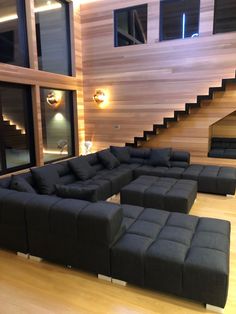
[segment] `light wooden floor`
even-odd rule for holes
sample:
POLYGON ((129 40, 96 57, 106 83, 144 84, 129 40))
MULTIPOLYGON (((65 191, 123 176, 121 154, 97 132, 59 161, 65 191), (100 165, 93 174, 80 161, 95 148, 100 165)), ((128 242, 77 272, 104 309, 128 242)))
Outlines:
MULTIPOLYGON (((81 314, 96 313, 137 314, 135 313, 179 314, 206 313, 204 305, 172 296, 131 286, 123 287, 102 281, 98 280, 95 276, 73 269, 69 269, 43 261, 42 263, 35 262, 18 257, 13 253, 5 251, 0 251, 0 314, 31 313, 36 314, 63 313, 61 314, 77 313, 81 314)), ((190 213, 202 216, 215 217, 230 220, 232 224, 231 245, 231 259, 230 282, 228 299, 224 314, 236 314, 236 198, 229 198, 204 194, 198 194, 197 200, 190 213)))

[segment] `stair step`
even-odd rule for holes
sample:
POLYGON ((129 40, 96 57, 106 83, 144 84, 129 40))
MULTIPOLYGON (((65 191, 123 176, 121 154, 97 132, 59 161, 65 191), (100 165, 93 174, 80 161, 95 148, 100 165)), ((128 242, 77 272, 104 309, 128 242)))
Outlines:
POLYGON ((214 92, 215 93, 227 90, 226 89, 227 84, 231 83, 235 83, 236 85, 236 70, 235 72, 235 78, 222 79, 222 86, 218 87, 210 87, 209 90, 209 94, 207 95, 198 95, 197 98, 197 102, 193 103, 186 103, 185 106, 185 110, 175 110, 174 113, 174 117, 164 117, 163 122, 163 124, 153 124, 153 131, 143 131, 143 137, 134 137, 134 143, 126 143, 126 146, 134 147, 138 147, 142 141, 148 141, 150 137, 158 134, 158 130, 161 129, 165 129, 169 127, 168 123, 175 122, 179 121, 179 118, 184 115, 189 115, 192 108, 193 109, 201 108, 201 102, 205 100, 212 100, 214 96, 214 92))
POLYGON ((154 124, 153 127, 155 130, 160 129, 165 129, 168 127, 164 124, 154 124))
POLYGON ((126 143, 125 146, 130 147, 136 147, 135 143, 126 143))

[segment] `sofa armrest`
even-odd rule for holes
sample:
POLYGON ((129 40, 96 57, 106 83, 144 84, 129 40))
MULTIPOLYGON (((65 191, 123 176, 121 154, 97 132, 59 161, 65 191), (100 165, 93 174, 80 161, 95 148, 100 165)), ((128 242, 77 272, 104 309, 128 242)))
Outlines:
POLYGON ((91 203, 80 212, 78 219, 78 237, 79 241, 85 242, 96 243, 101 245, 110 246, 114 241, 119 233, 122 226, 123 214, 122 208, 119 205, 106 202, 98 202, 96 203, 91 203))

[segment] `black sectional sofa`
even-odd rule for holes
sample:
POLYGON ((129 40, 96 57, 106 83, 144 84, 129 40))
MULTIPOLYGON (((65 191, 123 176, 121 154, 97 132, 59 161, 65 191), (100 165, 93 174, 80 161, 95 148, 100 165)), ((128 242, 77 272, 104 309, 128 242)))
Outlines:
POLYGON ((123 204, 119 205, 104 201, 118 191, 140 175, 153 175, 180 179, 184 178, 197 181, 200 191, 223 194, 235 194, 236 168, 190 165, 190 155, 186 152, 179 152, 168 149, 143 149, 111 147, 104 151, 33 169, 29 172, 0 180, 0 246, 6 248, 82 269, 147 287, 158 289, 224 308, 227 296, 229 269, 230 224, 226 221, 192 216, 155 209, 123 204))
POLYGON ((221 158, 223 158, 236 159, 236 138, 229 138, 217 137, 213 137, 211 140, 211 148, 208 154, 208 157, 221 158))

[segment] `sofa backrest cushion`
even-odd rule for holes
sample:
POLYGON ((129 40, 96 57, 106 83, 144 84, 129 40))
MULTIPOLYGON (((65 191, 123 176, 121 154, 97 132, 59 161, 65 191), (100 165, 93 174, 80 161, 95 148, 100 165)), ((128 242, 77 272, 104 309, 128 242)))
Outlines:
POLYGON ((72 159, 68 162, 73 172, 74 172, 78 179, 82 180, 84 181, 89 179, 96 175, 96 172, 86 159, 82 156, 80 157, 74 158, 72 159))
POLYGON ((113 155, 122 163, 128 163, 130 158, 130 151, 129 147, 124 147, 110 146, 110 150, 113 155))
POLYGON ((134 147, 130 148, 130 157, 133 158, 137 158, 148 159, 150 156, 150 152, 152 151, 148 148, 132 148, 134 147))
POLYGON ((57 169, 56 165, 47 165, 45 166, 36 168, 32 168, 30 169, 34 180, 36 185, 37 185, 38 189, 41 194, 51 195, 51 194, 55 193, 55 185, 60 183, 60 178, 57 169))
POLYGON ((55 187, 56 189, 56 195, 63 198, 68 198, 79 199, 88 201, 92 202, 96 202, 98 200, 97 197, 97 191, 96 187, 92 186, 79 187, 62 185, 57 184, 55 187))
POLYGON ((35 189, 22 177, 18 175, 19 176, 13 175, 12 175, 9 187, 10 189, 15 190, 21 192, 23 192, 36 193, 35 189))
POLYGON ((156 149, 151 149, 150 159, 149 160, 149 164, 153 166, 167 167, 171 167, 170 166, 171 148, 154 148, 156 149))
POLYGON ((11 178, 10 177, 6 177, 0 180, 0 188, 9 188, 10 182, 11 182, 11 178))
POLYGON ((99 151, 97 154, 99 159, 103 164, 106 168, 110 170, 119 166, 120 164, 119 160, 107 149, 105 150, 99 151))
POLYGON ((104 166, 99 159, 97 153, 93 153, 85 156, 84 157, 89 163, 96 171, 96 172, 101 170, 104 169, 104 166))

